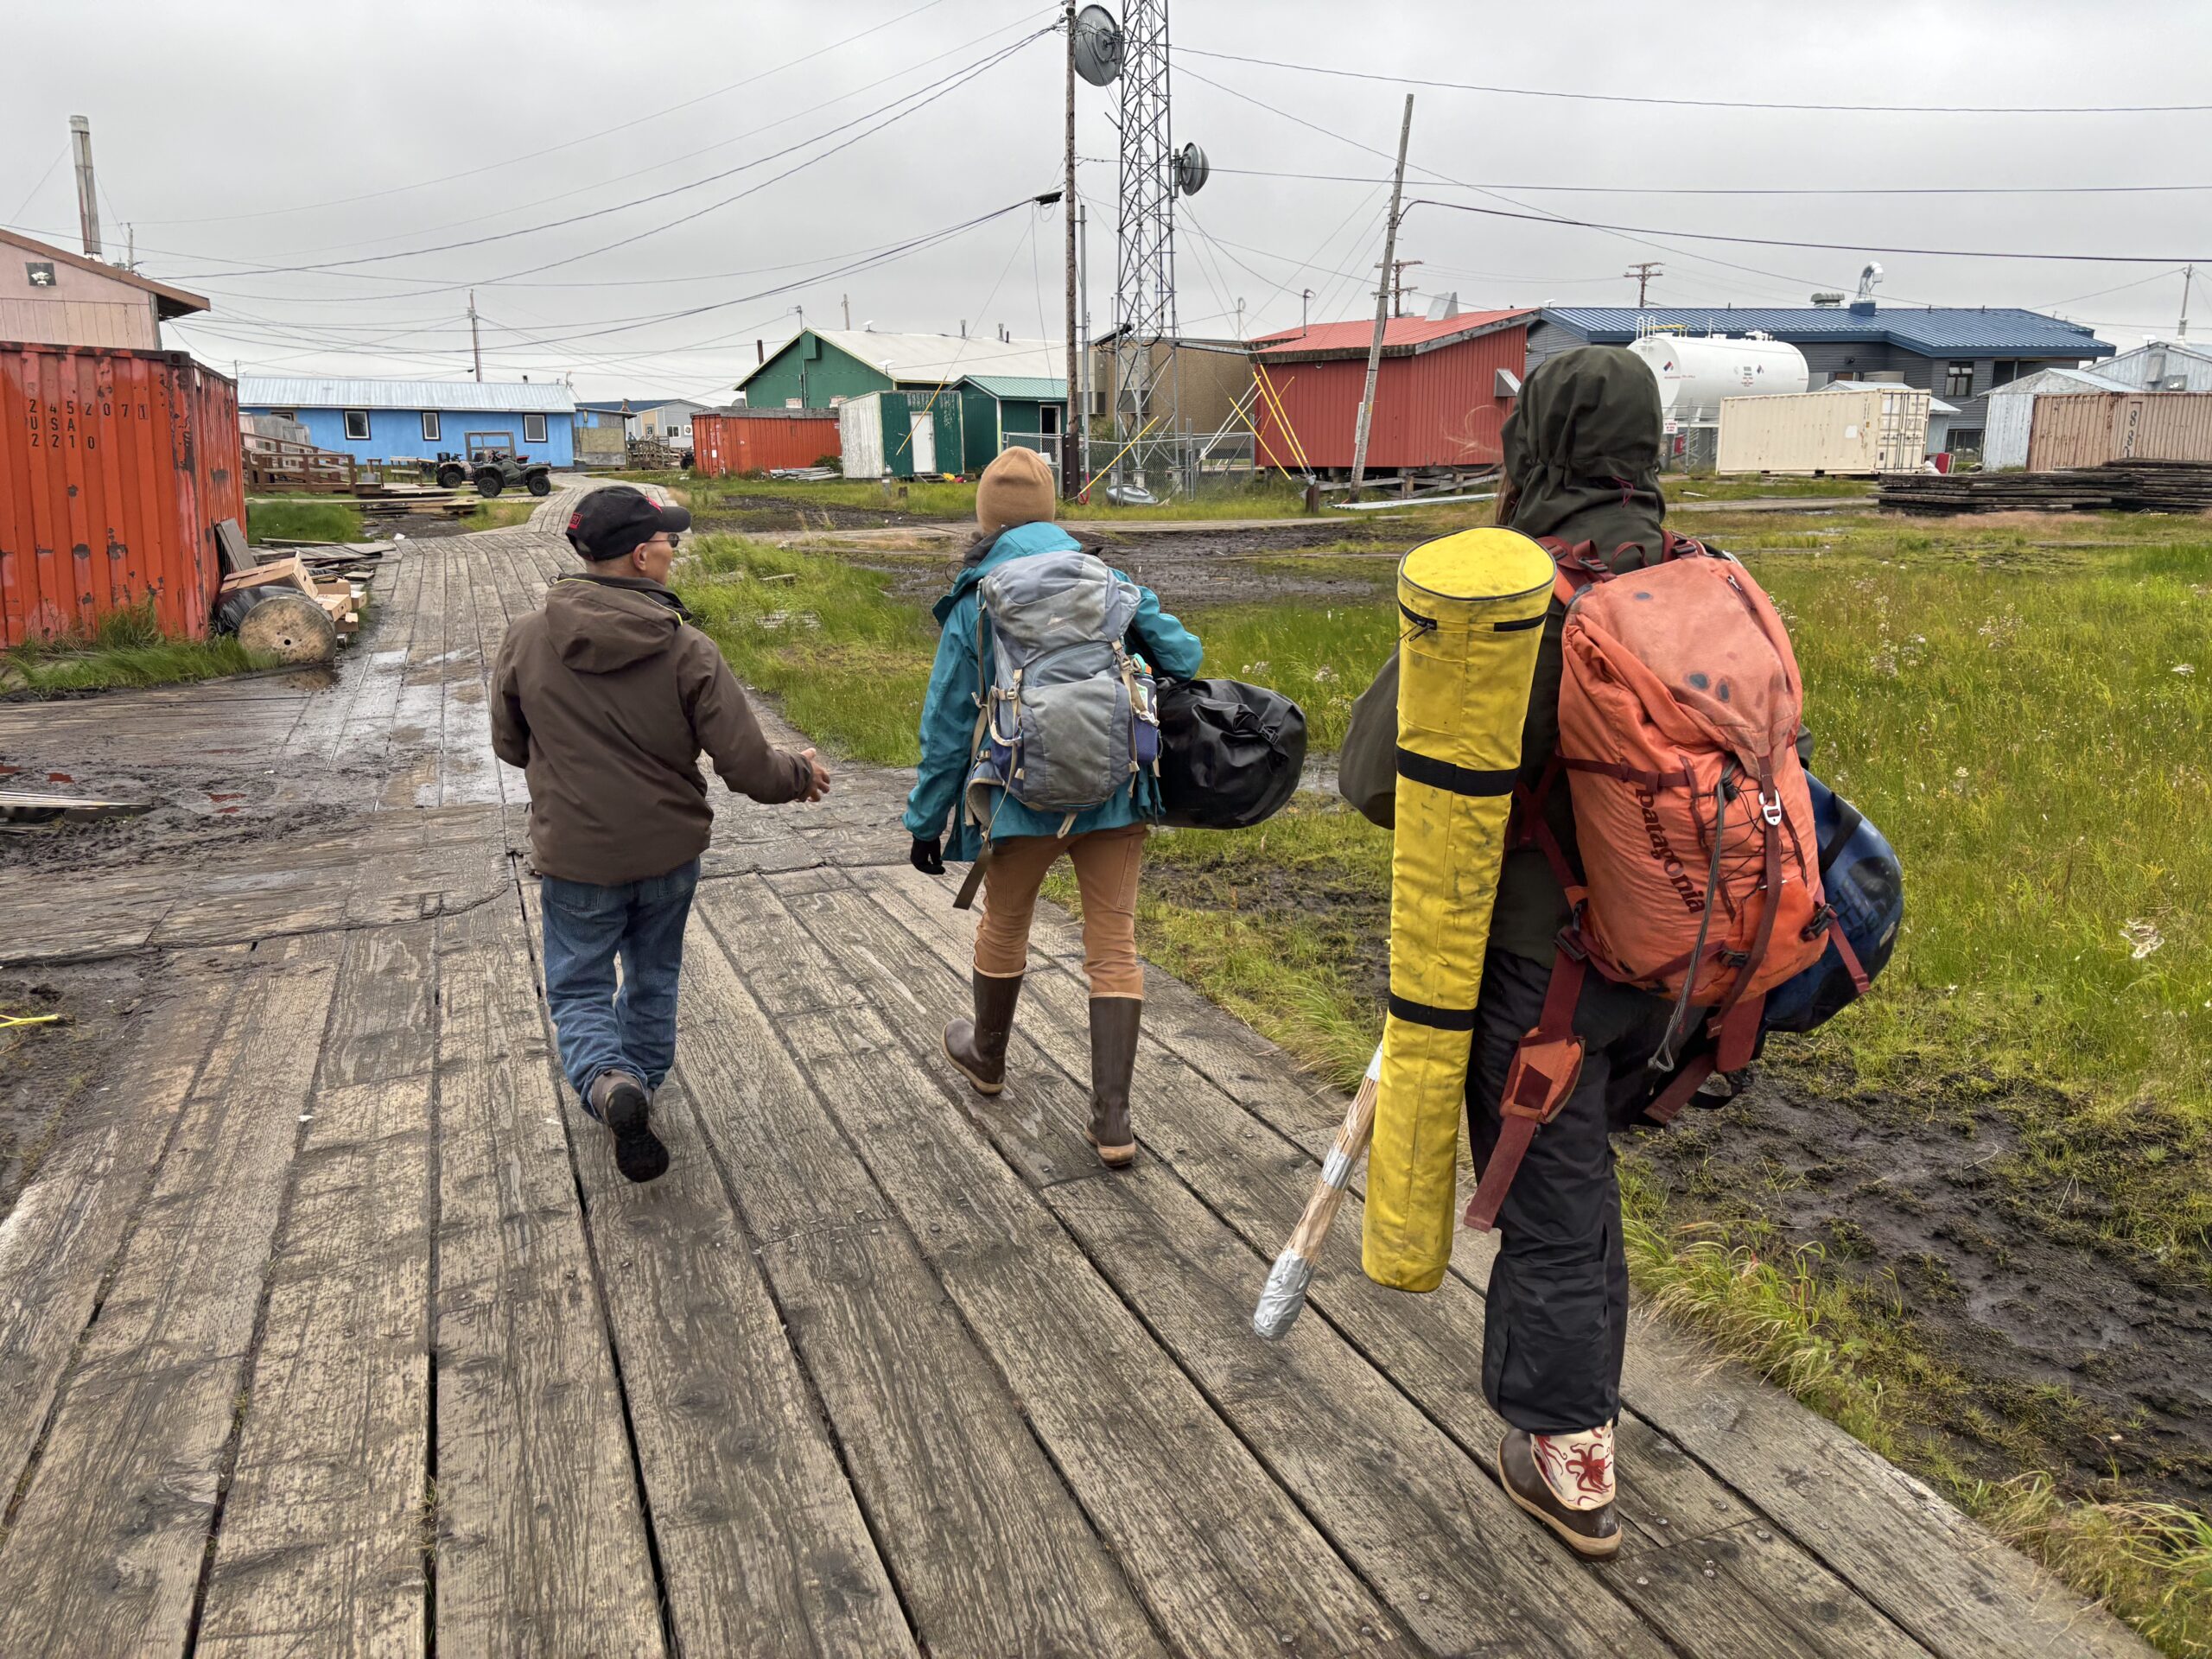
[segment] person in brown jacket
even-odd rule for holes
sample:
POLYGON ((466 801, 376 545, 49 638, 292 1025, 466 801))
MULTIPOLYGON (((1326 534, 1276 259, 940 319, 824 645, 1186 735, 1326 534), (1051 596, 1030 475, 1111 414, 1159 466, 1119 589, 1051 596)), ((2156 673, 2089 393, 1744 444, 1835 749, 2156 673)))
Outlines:
POLYGON ((820 800, 830 781, 812 749, 788 752, 768 746, 740 685, 711 639, 694 627, 664 579, 690 515, 624 486, 587 494, 567 528, 586 571, 556 581, 541 611, 515 621, 504 639, 493 671, 493 740, 499 758, 527 772, 532 861, 541 880, 545 982, 563 1070, 591 1114, 613 1131, 618 1166, 632 1181, 651 1181, 667 1169, 668 1154, 650 1127, 650 1099, 673 1063, 683 931, 714 817, 697 760, 703 750, 728 789, 766 803, 820 800))

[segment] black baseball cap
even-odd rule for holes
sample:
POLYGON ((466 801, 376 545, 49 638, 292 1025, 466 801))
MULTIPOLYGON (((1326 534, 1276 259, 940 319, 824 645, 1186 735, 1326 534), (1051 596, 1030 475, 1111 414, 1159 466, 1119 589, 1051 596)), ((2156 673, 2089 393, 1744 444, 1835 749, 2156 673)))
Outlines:
POLYGON ((692 519, 687 509, 676 505, 658 505, 640 491, 630 486, 613 486, 588 493, 573 513, 567 526, 567 537, 587 561, 602 562, 623 558, 658 534, 680 532, 690 529, 692 519))

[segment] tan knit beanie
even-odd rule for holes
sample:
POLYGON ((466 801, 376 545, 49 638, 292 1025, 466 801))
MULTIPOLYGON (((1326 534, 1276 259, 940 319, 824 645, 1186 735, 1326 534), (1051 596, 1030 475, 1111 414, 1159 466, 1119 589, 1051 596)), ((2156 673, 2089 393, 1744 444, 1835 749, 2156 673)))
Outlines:
POLYGON ((990 462, 981 475, 976 499, 976 516, 981 530, 988 534, 1033 522, 1050 521, 1055 517, 1056 498, 1052 467, 1039 452, 1025 448, 1008 448, 990 462))

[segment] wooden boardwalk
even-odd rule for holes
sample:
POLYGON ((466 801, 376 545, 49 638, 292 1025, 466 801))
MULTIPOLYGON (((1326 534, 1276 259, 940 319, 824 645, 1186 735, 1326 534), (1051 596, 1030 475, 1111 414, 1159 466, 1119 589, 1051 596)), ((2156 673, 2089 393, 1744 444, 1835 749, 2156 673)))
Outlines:
POLYGON ((490 762, 482 682, 499 633, 569 561, 543 526, 416 545, 380 583, 381 619, 333 686, 267 681, 0 713, 0 760, 123 770, 183 746, 282 778, 276 800, 343 789, 353 810, 241 855, 59 874, 0 868, 0 963, 56 963, 147 952, 159 978, 103 1095, 105 1116, 61 1136, 0 1228, 0 1655, 1246 1656, 2139 1655, 2140 1644, 1827 1422, 1649 1325, 1633 1334, 1620 1441, 1627 1544, 1612 1564, 1580 1565, 1508 1504, 1489 1471, 1499 1429, 1478 1387, 1484 1249, 1469 1235, 1441 1291, 1410 1299, 1358 1274, 1355 1197, 1299 1327, 1278 1347, 1249 1335, 1252 1298, 1309 1188, 1341 1107, 1264 1041, 1166 976, 1151 976, 1133 1172, 1102 1172, 1085 1145, 1087 1052, 1079 942, 1057 915, 1042 917, 1005 1095, 982 1102, 941 1061, 938 1031, 964 1001, 969 921, 905 862, 895 775, 849 772, 823 809, 762 809, 725 797, 689 941, 678 1066, 657 1109, 675 1164, 660 1183, 632 1187, 557 1077, 537 969, 535 887, 521 862, 520 779, 490 762))

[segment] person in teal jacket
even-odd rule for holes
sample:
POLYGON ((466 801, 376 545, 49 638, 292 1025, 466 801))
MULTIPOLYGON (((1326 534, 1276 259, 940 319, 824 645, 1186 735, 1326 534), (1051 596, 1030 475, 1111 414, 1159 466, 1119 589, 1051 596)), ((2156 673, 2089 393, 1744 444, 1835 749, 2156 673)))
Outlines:
MULTIPOLYGON (((1156 779, 1141 772, 1132 786, 1066 823, 1063 813, 1039 814, 1001 793, 989 823, 990 858, 986 870, 972 976, 974 1015, 947 1026, 943 1041, 947 1057, 980 1093, 996 1096, 1004 1087, 1007 1046, 1026 969, 1028 936, 1038 893, 1047 870, 1065 854, 1073 865, 1081 894, 1091 1048, 1091 1141, 1108 1166, 1124 1167, 1135 1159, 1128 1096, 1142 1008, 1143 981, 1135 939, 1135 905, 1144 838, 1160 810, 1156 779)), ((1037 452, 1016 448, 1002 453, 983 473, 976 496, 980 533, 952 587, 933 609, 942 633, 919 723, 922 759, 904 817, 916 869, 941 875, 945 860, 972 861, 984 851, 983 830, 968 818, 962 801, 974 758, 980 581, 994 569, 1020 556, 1076 550, 1079 543, 1053 523, 1055 498, 1050 467, 1037 452)), ((1160 678, 1187 679, 1198 676, 1201 645, 1146 588, 1127 644, 1160 678)))

